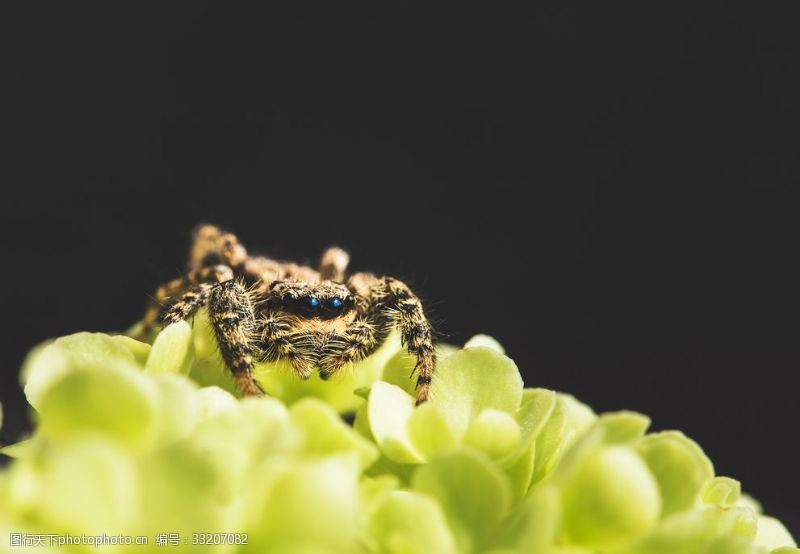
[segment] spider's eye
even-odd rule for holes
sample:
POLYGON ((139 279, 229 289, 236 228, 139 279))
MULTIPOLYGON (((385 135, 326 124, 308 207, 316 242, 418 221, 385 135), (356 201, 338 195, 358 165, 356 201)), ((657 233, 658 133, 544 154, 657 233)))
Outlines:
POLYGON ((328 303, 329 308, 333 310, 337 310, 341 308, 343 306, 343 302, 340 298, 334 297, 329 300, 328 303))
POLYGON ((307 308, 311 310, 316 310, 320 305, 320 301, 316 297, 310 296, 308 298, 307 296, 305 303, 307 308))

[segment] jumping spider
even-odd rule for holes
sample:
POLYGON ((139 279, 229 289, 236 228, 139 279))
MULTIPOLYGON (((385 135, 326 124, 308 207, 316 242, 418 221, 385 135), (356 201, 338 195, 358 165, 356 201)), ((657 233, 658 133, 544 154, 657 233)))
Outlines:
POLYGON ((391 277, 378 277, 369 273, 357 273, 344 280, 349 255, 337 247, 330 248, 323 253, 319 269, 250 255, 235 236, 211 225, 202 225, 195 230, 189 256, 188 273, 160 287, 144 315, 141 333, 146 336, 157 324, 165 325, 191 318, 199 308, 206 306, 222 357, 243 394, 249 396, 263 395, 263 390, 252 375, 253 362, 286 359, 299 377, 308 378, 317 367, 323 380, 333 376, 347 364, 367 357, 383 343, 393 328, 399 329, 403 344, 416 359, 418 405, 427 400, 435 364, 435 354, 431 328, 419 300, 405 284, 391 277))

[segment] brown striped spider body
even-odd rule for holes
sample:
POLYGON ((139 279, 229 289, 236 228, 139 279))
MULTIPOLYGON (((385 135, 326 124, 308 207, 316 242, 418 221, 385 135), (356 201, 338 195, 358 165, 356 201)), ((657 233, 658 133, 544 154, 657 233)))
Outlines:
POLYGON ((260 396, 264 392, 252 375, 253 362, 286 359, 299 377, 308 378, 316 369, 324 380, 333 376, 349 363, 363 359, 375 351, 395 328, 399 330, 403 344, 416 359, 417 385, 417 404, 427 400, 435 362, 432 331, 419 299, 405 284, 393 278, 361 273, 345 276, 350 255, 338 248, 330 248, 324 252, 318 269, 259 256, 250 256, 235 236, 210 225, 201 225, 194 232, 187 274, 160 287, 143 318, 142 334, 146 336, 153 327, 190 319, 202 307, 206 307, 220 352, 243 394, 260 396))

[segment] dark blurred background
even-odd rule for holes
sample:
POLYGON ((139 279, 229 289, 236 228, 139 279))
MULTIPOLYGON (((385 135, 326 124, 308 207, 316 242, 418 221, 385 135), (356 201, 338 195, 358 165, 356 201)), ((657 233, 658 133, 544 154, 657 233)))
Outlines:
POLYGON ((200 1, 190 3, 29 4, 4 7, 5 38, 2 188, 3 306, 2 401, 7 416, 2 438, 15 440, 29 425, 16 374, 26 350, 43 339, 82 330, 122 330, 138 319, 153 288, 182 271, 190 230, 198 222, 215 222, 239 234, 247 245, 276 256, 315 262, 323 247, 337 243, 351 250, 354 269, 380 271, 407 280, 420 293, 445 340, 460 344, 476 332, 490 333, 503 343, 529 384, 569 391, 599 410, 635 409, 651 415, 655 429, 678 428, 701 443, 721 474, 736 477, 797 535, 800 531, 798 460, 798 305, 796 301, 800 156, 800 36, 794 2, 754 3, 628 4, 543 2, 525 7, 397 7, 279 4, 256 10, 200 1))

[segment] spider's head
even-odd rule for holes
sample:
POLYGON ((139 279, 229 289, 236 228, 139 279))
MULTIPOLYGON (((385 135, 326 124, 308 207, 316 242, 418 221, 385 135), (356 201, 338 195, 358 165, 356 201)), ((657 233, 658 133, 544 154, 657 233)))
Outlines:
POLYGON ((354 305, 354 297, 350 291, 345 285, 331 281, 324 281, 317 283, 278 281, 270 286, 276 302, 276 306, 303 318, 328 319, 334 319, 347 315, 352 309, 354 305))

